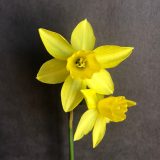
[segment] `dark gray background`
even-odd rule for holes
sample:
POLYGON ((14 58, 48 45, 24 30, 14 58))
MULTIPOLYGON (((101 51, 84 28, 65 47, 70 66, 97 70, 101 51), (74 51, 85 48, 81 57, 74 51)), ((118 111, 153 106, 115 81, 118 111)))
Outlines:
MULTIPOLYGON (((67 116, 62 109, 60 99, 60 91, 61 85, 49 85, 43 84, 35 80, 35 76, 43 62, 51 58, 44 48, 38 34, 37 29, 43 27, 61 33, 69 40, 72 30, 78 22, 85 18, 89 20, 94 28, 97 39, 97 45, 108 44, 114 44, 126 46, 135 46, 134 54, 118 67, 110 70, 116 87, 115 95, 123 95, 138 102, 138 106, 129 110, 127 120, 121 123, 113 123, 108 125, 106 135, 101 143, 96 149, 92 149, 91 140, 91 134, 85 137, 80 141, 75 143, 75 160, 158 160, 160 156, 160 81, 160 0, 87 0, 70 1, 50 0, 0 0, 0 160, 68 160, 67 121, 67 116)), ((83 104, 76 109, 74 126, 76 126, 81 114, 86 110, 83 104)))

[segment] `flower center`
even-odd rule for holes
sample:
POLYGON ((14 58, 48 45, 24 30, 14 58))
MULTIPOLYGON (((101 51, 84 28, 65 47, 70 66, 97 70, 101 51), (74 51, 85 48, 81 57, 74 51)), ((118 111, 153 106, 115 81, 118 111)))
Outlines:
POLYGON ((82 68, 82 69, 86 67, 86 62, 87 64, 86 58, 82 57, 81 57, 79 58, 75 61, 75 63, 77 68, 82 68))
POLYGON ((70 72, 70 76, 74 79, 86 79, 91 78, 91 77, 94 73, 99 71, 100 69, 100 65, 97 61, 93 52, 91 51, 85 51, 81 50, 76 52, 75 51, 72 56, 67 59, 67 65, 66 67, 69 72, 70 72))

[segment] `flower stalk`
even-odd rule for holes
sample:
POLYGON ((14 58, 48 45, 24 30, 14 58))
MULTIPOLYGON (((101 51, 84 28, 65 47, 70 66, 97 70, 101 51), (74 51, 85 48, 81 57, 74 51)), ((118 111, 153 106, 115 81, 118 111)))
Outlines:
POLYGON ((74 147, 73 134, 73 111, 69 112, 69 125, 68 123, 69 127, 69 160, 74 160, 74 147))

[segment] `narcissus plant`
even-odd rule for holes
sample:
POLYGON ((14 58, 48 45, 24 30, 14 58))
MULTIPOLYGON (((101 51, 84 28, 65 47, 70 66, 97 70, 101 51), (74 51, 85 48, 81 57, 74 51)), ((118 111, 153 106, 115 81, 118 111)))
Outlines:
POLYGON ((128 107, 129 108, 136 105, 136 102, 127 99, 123 96, 120 96, 116 97, 110 96, 106 98, 102 95, 97 94, 94 89, 84 89, 86 90, 82 90, 82 92, 85 98, 87 105, 88 109, 82 116, 79 123, 74 136, 74 140, 78 140, 82 138, 83 136, 87 134, 93 129, 92 135, 93 143, 93 148, 94 148, 100 143, 104 136, 106 131, 106 124, 112 122, 120 122, 125 120, 126 118, 126 112, 128 111, 128 107))
POLYGON ((95 36, 91 24, 85 19, 78 24, 73 31, 71 37, 71 44, 62 36, 60 34, 41 28, 39 29, 39 33, 43 43, 46 49, 54 58, 44 63, 40 69, 37 75, 37 79, 42 82, 50 84, 55 84, 64 82, 61 92, 61 99, 63 108, 65 112, 71 111, 83 100, 83 96, 80 90, 88 87, 95 90, 97 93, 102 94, 109 95, 113 93, 114 89, 114 85, 111 77, 109 73, 105 68, 111 68, 115 67, 128 57, 131 53, 134 47, 123 47, 111 45, 107 45, 101 46, 95 49, 94 50, 95 42, 95 36))

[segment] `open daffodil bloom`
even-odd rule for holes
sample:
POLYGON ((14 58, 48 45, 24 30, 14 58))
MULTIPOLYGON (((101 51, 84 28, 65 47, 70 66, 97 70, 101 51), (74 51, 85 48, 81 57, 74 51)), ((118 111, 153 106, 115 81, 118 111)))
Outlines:
POLYGON ((39 30, 40 36, 44 45, 46 49, 54 58, 50 60, 43 64, 39 71, 37 75, 37 79, 42 82, 50 84, 54 84, 64 82, 61 92, 61 98, 64 111, 68 112, 74 109, 81 101, 83 97, 80 91, 81 89, 85 89, 88 85, 89 88, 95 89, 97 93, 102 94, 109 95, 113 93, 114 87, 112 79, 108 71, 105 70, 105 68, 111 68, 116 66, 128 57, 131 53, 133 49, 132 47, 128 47, 112 46, 108 45, 97 47, 99 48, 94 49, 95 42, 95 38, 94 33, 92 27, 89 22, 85 19, 78 24, 73 31, 71 37, 71 44, 63 37, 59 34, 45 29, 40 28, 39 30))
POLYGON ((124 96, 120 96, 116 97, 111 96, 107 98, 105 98, 101 95, 97 94, 96 93, 93 89, 84 89, 86 90, 82 90, 82 92, 85 98, 88 108, 88 110, 83 114, 81 118, 74 136, 74 140, 78 140, 82 138, 83 136, 87 134, 93 129, 92 137, 93 139, 93 147, 95 148, 100 142, 103 138, 105 134, 106 130, 106 124, 110 122, 120 122, 126 119, 126 113, 129 107, 136 105, 136 102, 129 100, 127 100, 124 96))

